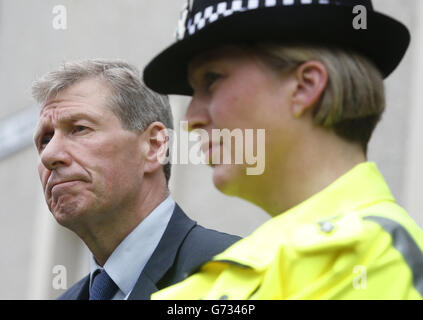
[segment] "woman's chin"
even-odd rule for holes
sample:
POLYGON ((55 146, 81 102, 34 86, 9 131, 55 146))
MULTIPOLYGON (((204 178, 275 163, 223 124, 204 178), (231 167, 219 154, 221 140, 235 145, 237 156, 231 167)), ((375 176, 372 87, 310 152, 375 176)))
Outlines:
POLYGON ((213 171, 213 182, 216 188, 221 192, 225 194, 230 196, 234 196, 238 195, 239 185, 241 179, 242 181, 242 175, 245 175, 245 171, 241 165, 233 165, 224 164, 220 165, 212 165, 213 171))

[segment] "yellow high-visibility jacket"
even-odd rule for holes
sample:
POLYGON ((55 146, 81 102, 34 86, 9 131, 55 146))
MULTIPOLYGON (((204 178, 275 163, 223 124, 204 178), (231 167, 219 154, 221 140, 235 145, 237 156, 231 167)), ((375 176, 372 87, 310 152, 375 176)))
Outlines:
POLYGON ((152 299, 423 299, 423 232, 402 208, 397 205, 382 176, 374 163, 367 162, 358 165, 323 190, 297 206, 270 220, 257 229, 252 235, 238 242, 202 266, 198 272, 177 284, 153 294, 152 299))

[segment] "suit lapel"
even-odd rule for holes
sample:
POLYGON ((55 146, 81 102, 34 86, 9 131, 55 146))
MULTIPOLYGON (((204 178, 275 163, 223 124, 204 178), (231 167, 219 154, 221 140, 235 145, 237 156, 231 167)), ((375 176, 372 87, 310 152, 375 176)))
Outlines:
POLYGON ((158 290, 157 284, 160 280, 173 265, 179 248, 183 242, 187 234, 196 224, 184 214, 181 208, 176 203, 174 211, 167 227, 159 243, 141 274, 128 299, 146 300, 149 299, 152 293, 158 290))
POLYGON ((88 300, 89 298, 89 281, 90 277, 89 275, 84 279, 82 280, 86 280, 81 282, 81 286, 76 298, 78 300, 88 300))
POLYGON ((128 298, 128 300, 149 300, 152 293, 158 291, 158 289, 155 282, 151 279, 150 278, 145 271, 143 271, 138 279, 136 284, 134 288, 130 294, 128 298))

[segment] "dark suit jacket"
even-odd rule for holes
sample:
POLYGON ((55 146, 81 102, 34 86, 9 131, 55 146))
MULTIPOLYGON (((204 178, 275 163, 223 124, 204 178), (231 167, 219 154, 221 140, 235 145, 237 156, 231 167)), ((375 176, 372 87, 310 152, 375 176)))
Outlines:
MULTIPOLYGON (((174 211, 167 227, 158 245, 147 263, 128 298, 140 300, 150 299, 151 294, 159 290, 181 281, 184 279, 197 268, 209 260, 215 255, 223 251, 241 238, 239 237, 204 228, 200 226, 194 221, 188 218, 181 208, 176 204, 174 211)), ((59 297, 59 300, 84 300, 89 298, 89 274, 59 297)))

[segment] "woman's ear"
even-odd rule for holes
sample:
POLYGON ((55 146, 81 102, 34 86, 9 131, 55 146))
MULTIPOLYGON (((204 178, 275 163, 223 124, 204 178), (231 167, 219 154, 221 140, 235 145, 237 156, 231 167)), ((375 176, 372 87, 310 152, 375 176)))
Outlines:
POLYGON ((307 110, 315 105, 322 95, 328 83, 328 73, 324 64, 318 61, 311 60, 304 63, 297 68, 295 72, 295 77, 297 81, 297 85, 293 95, 292 112, 295 118, 300 118, 307 110))
POLYGON ((167 158, 167 153, 169 142, 169 134, 168 130, 163 123, 157 121, 152 123, 144 130, 143 134, 143 138, 145 149, 145 159, 144 172, 153 172, 157 170, 162 168, 162 166, 166 164, 167 158))

